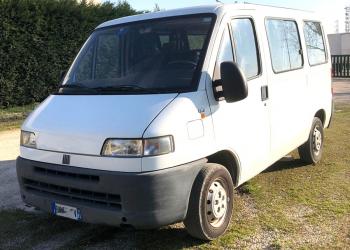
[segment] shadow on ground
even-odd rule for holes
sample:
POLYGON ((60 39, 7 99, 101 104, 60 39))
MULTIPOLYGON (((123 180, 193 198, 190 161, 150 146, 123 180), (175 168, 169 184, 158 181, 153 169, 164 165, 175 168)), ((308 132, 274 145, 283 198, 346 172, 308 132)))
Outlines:
POLYGON ((280 171, 299 168, 307 166, 308 164, 299 159, 290 159, 286 160, 282 160, 277 162, 262 172, 265 173, 280 171))
POLYGON ((19 210, 6 210, 0 212, 0 223, 3 225, 0 229, 1 238, 0 239, 0 249, 165 249, 176 249, 193 247, 197 247, 207 242, 191 238, 187 233, 182 224, 178 224, 155 230, 136 230, 128 228, 119 228, 107 226, 95 225, 87 224, 49 215, 45 213, 30 213, 19 210))

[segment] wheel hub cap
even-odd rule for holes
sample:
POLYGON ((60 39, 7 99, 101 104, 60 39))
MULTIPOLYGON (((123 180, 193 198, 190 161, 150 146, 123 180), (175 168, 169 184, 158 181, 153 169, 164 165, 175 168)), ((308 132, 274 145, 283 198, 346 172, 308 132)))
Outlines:
POLYGON ((318 128, 319 127, 315 127, 313 134, 314 148, 315 153, 318 154, 321 149, 322 143, 322 135, 318 128))
POLYGON ((226 213, 229 200, 226 191, 222 185, 219 181, 214 181, 211 185, 208 192, 207 199, 207 218, 210 224, 215 227, 219 227, 224 221, 224 220, 226 213))

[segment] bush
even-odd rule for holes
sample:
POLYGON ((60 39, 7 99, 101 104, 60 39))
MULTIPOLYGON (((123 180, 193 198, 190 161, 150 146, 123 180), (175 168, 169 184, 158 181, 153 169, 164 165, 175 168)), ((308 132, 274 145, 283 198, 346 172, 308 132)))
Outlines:
POLYGON ((127 2, 120 2, 115 5, 109 2, 97 5, 90 4, 85 1, 78 2, 74 0, 0 0, 0 107, 29 104, 35 102, 40 102, 57 88, 60 72, 67 69, 82 45, 89 35, 97 25, 105 21, 136 13, 127 2))

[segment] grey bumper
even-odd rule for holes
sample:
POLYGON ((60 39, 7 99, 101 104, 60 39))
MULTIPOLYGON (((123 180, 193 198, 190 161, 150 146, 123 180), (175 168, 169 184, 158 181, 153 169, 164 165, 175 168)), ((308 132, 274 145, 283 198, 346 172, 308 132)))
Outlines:
POLYGON ((181 221, 186 217, 188 202, 193 182, 200 169, 206 161, 205 159, 168 169, 144 173, 128 173, 96 170, 44 163, 24 159, 19 157, 17 161, 17 173, 23 202, 51 213, 52 202, 56 202, 78 208, 81 212, 82 218, 85 222, 118 226, 125 224, 138 228, 155 228, 181 221))

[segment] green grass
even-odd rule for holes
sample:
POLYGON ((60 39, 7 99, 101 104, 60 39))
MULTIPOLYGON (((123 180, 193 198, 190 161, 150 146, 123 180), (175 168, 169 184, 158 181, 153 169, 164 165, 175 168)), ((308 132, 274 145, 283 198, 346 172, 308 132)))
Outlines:
POLYGON ((182 224, 177 224, 157 230, 145 231, 138 231, 102 226, 84 224, 39 213, 33 214, 17 210, 0 212, 0 249, 27 249, 35 246, 43 247, 43 243, 50 247, 54 246, 60 249, 84 249, 92 246, 98 249, 126 249, 130 248, 159 249, 169 248, 174 249, 182 248, 187 249, 195 248, 208 249, 254 248, 259 249, 265 248, 274 249, 350 249, 350 106, 337 106, 337 110, 332 128, 326 130, 323 160, 315 166, 302 164, 296 151, 291 153, 295 160, 277 163, 238 189, 234 199, 234 213, 230 227, 225 235, 209 243, 193 239, 188 236, 182 224))
POLYGON ((19 128, 24 120, 28 115, 37 105, 38 104, 28 104, 30 105, 21 106, 6 108, 0 108, 0 131, 2 131, 19 128))

